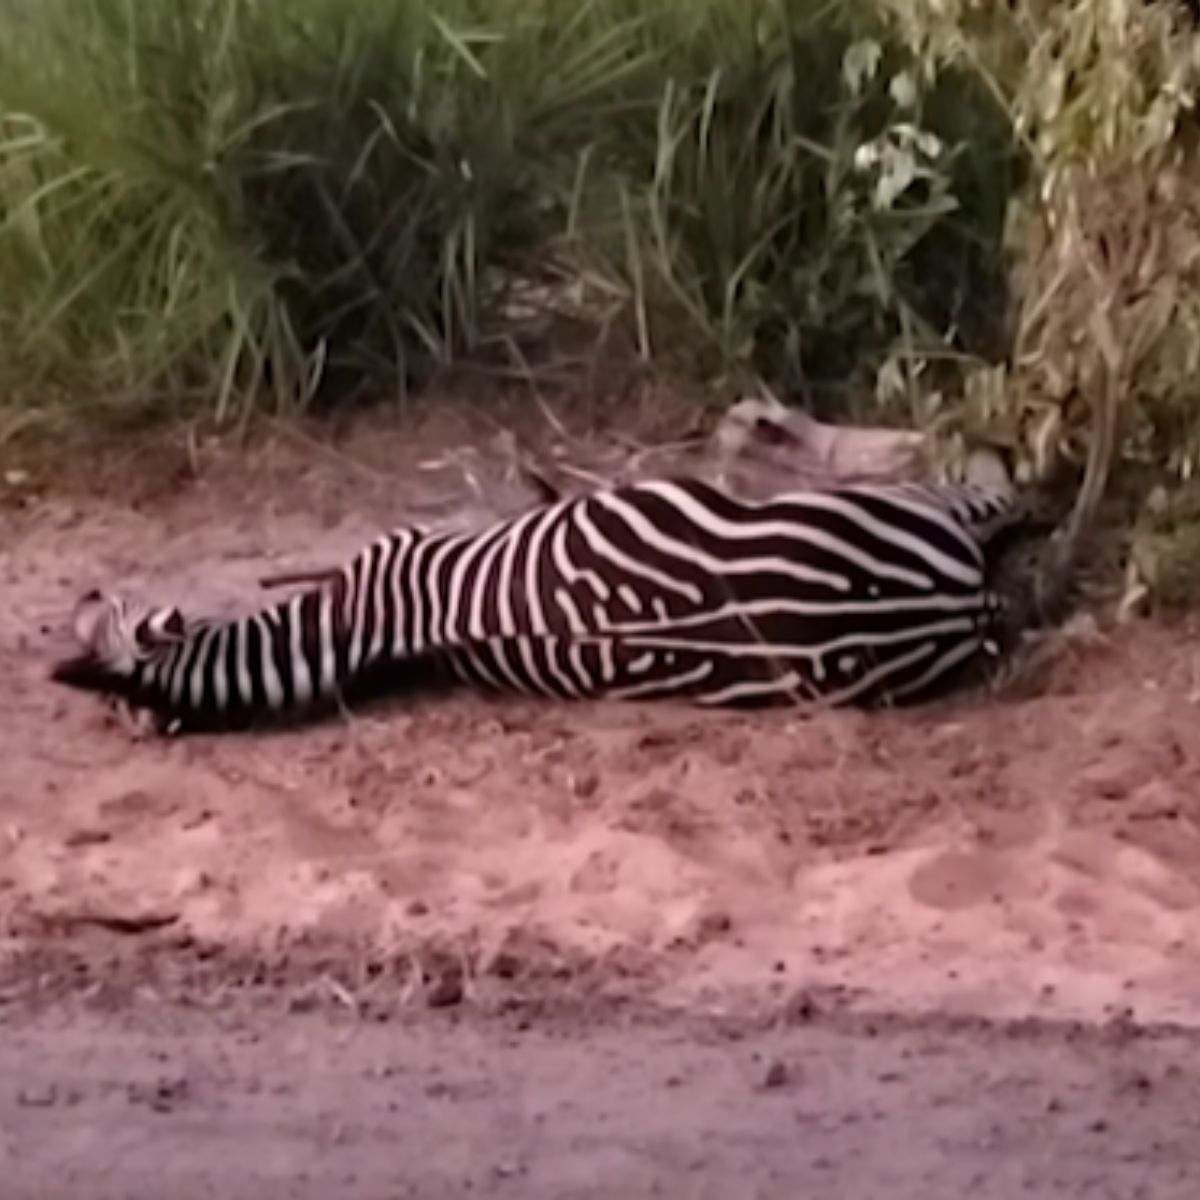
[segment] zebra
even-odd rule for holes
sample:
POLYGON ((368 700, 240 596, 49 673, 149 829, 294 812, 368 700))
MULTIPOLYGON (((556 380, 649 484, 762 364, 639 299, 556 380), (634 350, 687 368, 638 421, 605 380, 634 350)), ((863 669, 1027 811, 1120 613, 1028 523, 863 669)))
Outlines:
POLYGON ((117 594, 91 592, 78 603, 74 630, 83 652, 56 665, 52 678, 72 687, 115 695, 151 713, 161 731, 237 727, 339 705, 369 680, 384 678, 388 687, 446 684, 556 699, 681 700, 704 706, 752 706, 799 700, 840 706, 912 703, 934 693, 983 652, 996 653, 1005 602, 988 581, 988 551, 1003 530, 1019 526, 1024 509, 1012 488, 966 484, 858 483, 747 500, 702 480, 665 478, 621 484, 555 500, 465 533, 402 525, 380 536, 316 585, 237 619, 188 618, 175 607, 149 607, 117 594))

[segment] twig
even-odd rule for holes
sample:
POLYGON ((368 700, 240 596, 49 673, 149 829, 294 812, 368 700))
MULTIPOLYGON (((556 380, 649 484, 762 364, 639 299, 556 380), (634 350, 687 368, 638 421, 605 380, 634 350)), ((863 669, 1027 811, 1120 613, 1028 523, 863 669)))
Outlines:
POLYGON ((340 569, 333 568, 284 573, 261 577, 258 582, 260 587, 267 590, 279 588, 331 583, 341 575, 340 569))
POLYGON ((271 418, 269 424, 276 432, 281 433, 310 450, 334 462, 345 466, 375 481, 392 481, 392 477, 344 452, 306 434, 294 426, 276 418, 271 418))

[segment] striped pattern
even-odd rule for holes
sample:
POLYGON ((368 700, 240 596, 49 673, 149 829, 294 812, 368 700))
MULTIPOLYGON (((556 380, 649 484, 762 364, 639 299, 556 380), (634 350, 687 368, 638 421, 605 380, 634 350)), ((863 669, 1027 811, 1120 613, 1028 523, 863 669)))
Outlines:
POLYGON ((182 723, 238 721, 334 701, 383 667, 401 683, 423 663, 476 687, 556 698, 684 698, 707 706, 800 699, 838 704, 912 701, 928 694, 986 645, 1003 605, 986 585, 985 548, 995 532, 1021 516, 1012 494, 960 485, 860 485, 747 503, 699 481, 635 483, 549 504, 467 535, 399 529, 368 545, 329 582, 237 621, 185 621, 175 610, 131 611, 122 601, 95 597, 83 640, 89 651, 55 673, 64 682, 121 693, 182 723))

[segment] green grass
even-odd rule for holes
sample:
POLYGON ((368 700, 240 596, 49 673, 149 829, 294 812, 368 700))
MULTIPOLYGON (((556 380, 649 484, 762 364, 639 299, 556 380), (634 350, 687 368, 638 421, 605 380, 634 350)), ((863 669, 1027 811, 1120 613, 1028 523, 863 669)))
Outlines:
POLYGON ((351 387, 367 374, 406 380, 414 355, 442 361, 474 347, 488 333, 480 301, 486 268, 536 252, 544 238, 541 179, 563 134, 551 99, 573 93, 573 120, 600 120, 606 97, 593 96, 589 73, 604 57, 593 41, 576 57, 572 28, 516 21, 504 44, 478 25, 470 6, 306 1, 296 5, 259 5, 246 0, 190 0, 170 6, 87 0, 68 9, 10 2, 0 62, 0 102, 6 115, 0 188, 5 219, 0 255, 4 339, 19 370, 89 379, 101 392, 205 398, 221 417, 238 403, 303 404, 326 376, 351 387), (544 53, 557 61, 553 81, 531 69, 544 53))
POLYGON ((599 333, 620 325, 646 357, 681 360, 693 374, 765 374, 786 388, 840 394, 896 344, 935 346, 997 257, 1011 147, 992 99, 950 72, 897 105, 888 84, 916 61, 871 6, 815 0, 306 0, 282 6, 245 0, 179 0, 171 5, 85 0, 67 6, 4 0, 0 23, 0 378, 27 396, 51 385, 123 405, 204 406, 223 419, 237 412, 394 395, 446 364, 527 359, 546 335, 545 313, 514 313, 510 291, 529 284, 599 333), (919 172, 883 205, 872 200, 881 168, 856 170, 855 155, 866 141, 891 138, 889 154, 919 172), (942 138, 931 157, 895 140, 902 120, 942 138), (869 37, 880 49, 851 82, 846 52, 869 37))

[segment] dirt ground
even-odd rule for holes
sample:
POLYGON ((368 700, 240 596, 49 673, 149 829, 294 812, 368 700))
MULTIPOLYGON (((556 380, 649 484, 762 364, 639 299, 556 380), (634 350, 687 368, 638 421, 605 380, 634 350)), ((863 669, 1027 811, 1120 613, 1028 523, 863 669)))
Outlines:
POLYGON ((955 1028, 838 1022, 746 1031, 683 1017, 659 1023, 483 1020, 440 1014, 384 1025, 305 1014, 271 1022, 236 1010, 200 1019, 145 1003, 102 1019, 71 1009, 0 1027, 0 1154, 6 1200, 230 1200, 455 1200, 483 1196, 560 1200, 667 1197, 694 1200, 786 1200, 798 1196, 836 1196, 862 1200, 1011 1200, 1016 1196, 1154 1200, 1193 1200, 1200 1177, 1200 1067, 1190 1038, 1033 1027, 1010 1031, 967 1022, 955 1028))
POLYGON ((203 610, 248 604, 261 574, 336 561, 390 523, 506 511, 528 501, 499 458, 467 450, 479 431, 444 417, 434 429, 375 421, 328 445, 282 429, 243 454, 181 437, 96 456, 81 473, 27 461, 0 474, 0 964, 0 1141, 24 1195, 144 1196, 169 1155, 179 1196, 322 1196, 354 1164, 344 1195, 725 1195, 741 1179, 772 1196, 772 1180, 800 1178, 844 1196, 904 1195, 1184 1195, 1189 1162, 1200 1172, 1196 1054, 1167 1087, 1113 1088, 1131 1051, 1090 1051, 1070 1022, 1177 1027, 1143 1061, 1157 1081, 1200 1026, 1200 695, 1200 644, 1194 624, 1133 623, 1068 640, 1025 686, 900 713, 706 714, 675 706, 558 706, 463 696, 377 705, 321 726, 266 735, 168 740, 139 737, 100 703, 46 682, 78 594, 115 583, 203 610), (129 1089, 181 1062, 188 1098, 128 1111, 129 1089), (754 1092, 755 1060, 805 1063, 775 1101, 754 1092), (914 1022, 880 1041, 847 1024, 863 1015, 914 1022), (705 1020, 753 1028, 753 1049, 712 1032, 705 1020), (537 1017, 520 1035, 494 1023, 505 1010, 537 1017), (247 1127, 263 1153, 223 1158, 247 1127), (1021 1034, 963 1020, 1049 1022, 1021 1034), (424 1149, 452 1117, 453 1137, 431 1162, 424 1149), (419 1173, 396 1175, 395 1151, 422 1159, 419 1173), (279 1105, 259 1086, 274 1070, 282 1081, 279 1105), (388 1104, 407 1113, 401 1133, 387 1125, 388 1104), (1071 1089, 1087 1100, 1046 1114, 1071 1089), (589 1170, 621 1185, 589 1191, 589 1170), (392 1054, 397 1076, 369 1074, 392 1054), (231 1018, 251 993, 256 1015, 231 1018))

